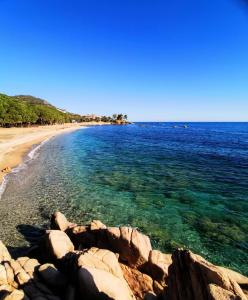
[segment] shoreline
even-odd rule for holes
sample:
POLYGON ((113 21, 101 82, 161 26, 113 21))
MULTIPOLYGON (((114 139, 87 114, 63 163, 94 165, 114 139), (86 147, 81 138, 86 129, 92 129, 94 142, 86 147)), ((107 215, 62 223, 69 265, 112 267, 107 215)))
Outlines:
POLYGON ((70 131, 78 130, 84 127, 100 125, 110 125, 110 123, 92 122, 87 122, 83 123, 75 123, 77 124, 68 123, 61 125, 49 125, 36 127, 20 128, 15 127, 9 128, 0 128, 0 188, 4 182, 4 177, 23 162, 24 157, 27 155, 34 145, 39 145, 46 140, 63 133, 72 132, 70 131), (9 169, 5 172, 1 171, 6 168, 9 169))

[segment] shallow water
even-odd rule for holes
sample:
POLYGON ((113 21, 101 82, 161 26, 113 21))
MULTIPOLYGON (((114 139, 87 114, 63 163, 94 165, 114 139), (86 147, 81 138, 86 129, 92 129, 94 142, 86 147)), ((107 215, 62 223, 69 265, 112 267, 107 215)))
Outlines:
POLYGON ((163 123, 140 123, 126 126, 101 126, 88 128, 61 135, 44 144, 37 152, 38 158, 28 163, 28 168, 24 168, 18 173, 9 176, 7 186, 0 202, 0 216, 2 220, 0 226, 1 238, 13 247, 26 245, 22 237, 23 231, 29 231, 32 225, 47 225, 50 213, 57 208, 62 211, 75 222, 84 222, 93 218, 102 220, 106 225, 131 225, 150 235, 154 247, 169 252, 180 246, 186 247, 208 259, 213 263, 228 266, 248 275, 248 123, 188 123, 189 128, 182 128, 183 124, 163 123))

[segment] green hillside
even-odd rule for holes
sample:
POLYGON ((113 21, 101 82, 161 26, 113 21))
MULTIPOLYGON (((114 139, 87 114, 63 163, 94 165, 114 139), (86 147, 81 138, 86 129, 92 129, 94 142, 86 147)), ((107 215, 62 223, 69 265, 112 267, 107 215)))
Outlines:
POLYGON ((88 115, 84 116, 63 111, 50 104, 46 100, 28 95, 9 96, 5 94, 0 94, 0 127, 24 126, 37 125, 45 125, 60 124, 74 122, 86 122, 95 121, 110 122, 114 124, 127 124, 127 115, 119 114, 114 114, 113 117, 105 116, 100 116, 88 115))
POLYGON ((52 124, 59 124, 71 122, 74 120, 79 122, 82 121, 82 117, 79 115, 68 113, 64 113, 60 111, 45 100, 31 96, 22 95, 14 96, 9 96, 4 94, 0 94, 0 126, 4 127, 17 126, 25 126, 35 124, 39 125, 52 124))
POLYGON ((45 100, 40 98, 34 97, 30 95, 17 95, 12 97, 11 98, 19 100, 25 102, 29 104, 37 105, 38 104, 44 105, 52 107, 55 107, 53 106, 45 100))

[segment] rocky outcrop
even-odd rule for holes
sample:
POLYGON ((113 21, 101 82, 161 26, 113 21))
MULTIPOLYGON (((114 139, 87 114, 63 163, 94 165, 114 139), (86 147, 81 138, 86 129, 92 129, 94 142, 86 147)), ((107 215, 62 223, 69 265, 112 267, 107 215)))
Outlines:
MULTIPOLYGON (((0 269, 0 299, 18 300, 25 299, 42 299, 59 300, 61 297, 61 291, 57 289, 57 285, 53 285, 53 282, 49 281, 51 289, 48 287, 47 282, 43 280, 43 276, 41 274, 43 268, 36 259, 31 259, 27 257, 21 257, 16 260, 12 259, 6 248, 0 242, 0 252, 5 254, 1 256, 0 269)), ((53 266, 54 270, 56 268, 53 266)))
POLYGON ((133 292, 135 296, 135 299, 140 300, 144 299, 145 295, 149 294, 147 293, 154 294, 153 281, 153 279, 149 276, 148 275, 143 273, 136 269, 131 268, 128 266, 124 264, 120 263, 121 268, 123 273, 123 275, 126 281, 133 292))
POLYGON ((61 213, 60 212, 56 212, 52 215, 51 220, 51 229, 65 231, 70 228, 72 228, 77 225, 76 224, 69 222, 65 216, 61 213))
POLYGON ((23 299, 48 300, 57 300, 61 299, 72 300, 82 299, 86 300, 97 299, 120 300, 223 300, 247 300, 248 278, 231 270, 213 265, 201 257, 189 251, 177 249, 172 255, 163 253, 157 250, 152 250, 149 238, 135 229, 127 227, 108 227, 98 220, 94 220, 88 225, 77 225, 68 221, 64 215, 58 212, 51 217, 51 230, 47 231, 41 240, 35 252, 37 258, 20 257, 16 260, 12 259, 6 247, 0 241, 0 300, 4 299, 15 300, 23 299))
POLYGON ((66 232, 73 242, 76 247, 82 249, 92 247, 104 248, 119 254, 120 260, 135 268, 139 268, 148 262, 149 254, 152 249, 151 246, 150 239, 145 235, 130 227, 107 227, 99 221, 94 221, 87 226, 74 226, 73 228, 69 228, 66 232))
POLYGON ((168 276, 168 271, 169 267, 172 263, 172 259, 170 254, 165 254, 157 250, 151 250, 149 254, 148 261, 145 267, 146 272, 149 274, 161 284, 164 286, 167 284, 168 276))
POLYGON ((178 249, 173 253, 172 258, 173 262, 169 268, 168 281, 168 287, 164 290, 163 300, 201 300, 216 299, 221 300, 228 299, 247 300, 246 296, 239 285, 229 273, 222 269, 208 262, 200 256, 186 250, 182 250, 178 249))
POLYGON ((44 237, 41 243, 42 247, 41 245, 42 250, 45 260, 50 261, 63 258, 66 254, 74 250, 74 246, 71 241, 67 235, 67 234, 62 231, 56 230, 51 230, 47 232, 47 233, 44 237))
POLYGON ((119 227, 121 228, 114 227, 110 227, 106 229, 107 240, 110 248, 113 252, 118 252, 120 256, 120 259, 130 266, 134 268, 138 268, 145 264, 148 260, 149 254, 152 249, 151 246, 150 239, 145 235, 139 232, 135 229, 128 227, 119 227))

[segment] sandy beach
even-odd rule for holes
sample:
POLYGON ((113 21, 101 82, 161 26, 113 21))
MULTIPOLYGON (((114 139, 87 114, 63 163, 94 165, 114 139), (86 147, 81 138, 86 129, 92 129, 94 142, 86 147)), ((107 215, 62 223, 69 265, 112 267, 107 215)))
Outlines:
POLYGON ((47 139, 59 134, 79 129, 80 127, 85 126, 102 125, 107 123, 88 122, 90 123, 78 123, 74 124, 70 123, 61 125, 51 125, 35 127, 21 128, 0 128, 0 183, 1 183, 6 172, 2 172, 3 169, 9 167, 12 169, 21 163, 23 158, 33 145, 38 144, 47 139))

